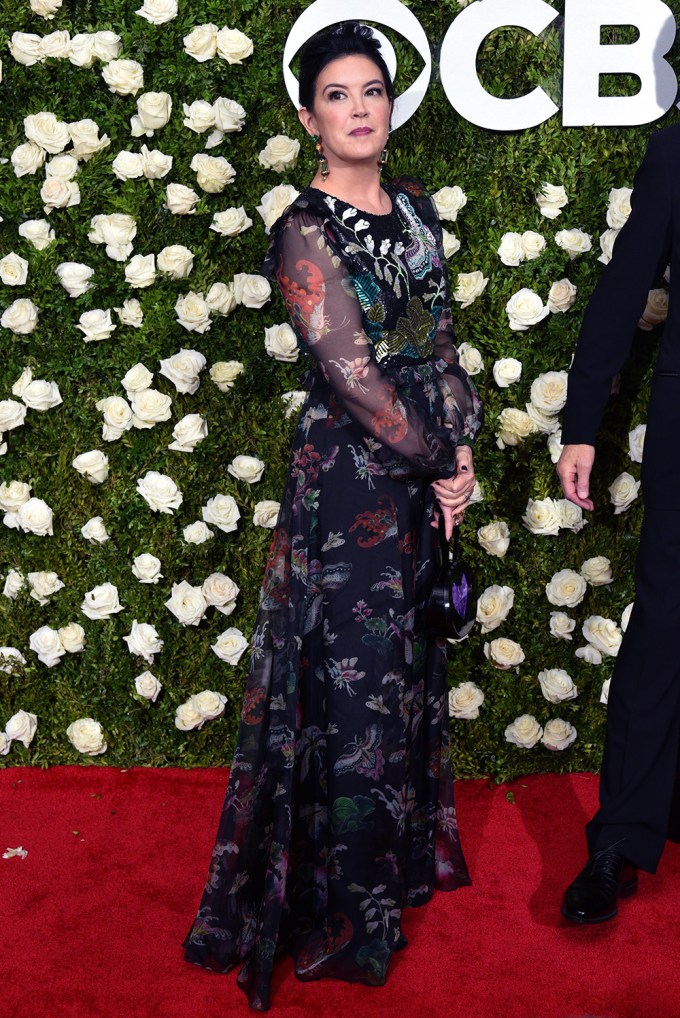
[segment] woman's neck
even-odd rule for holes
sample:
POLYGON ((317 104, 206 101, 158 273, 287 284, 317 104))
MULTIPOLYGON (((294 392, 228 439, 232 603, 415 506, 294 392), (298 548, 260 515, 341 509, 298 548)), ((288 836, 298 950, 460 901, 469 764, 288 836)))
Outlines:
POLYGON ((337 198, 364 211, 379 214, 388 214, 391 210, 391 201, 381 185, 380 173, 376 166, 362 167, 332 167, 328 177, 324 182, 319 171, 312 180, 311 185, 327 194, 337 198))

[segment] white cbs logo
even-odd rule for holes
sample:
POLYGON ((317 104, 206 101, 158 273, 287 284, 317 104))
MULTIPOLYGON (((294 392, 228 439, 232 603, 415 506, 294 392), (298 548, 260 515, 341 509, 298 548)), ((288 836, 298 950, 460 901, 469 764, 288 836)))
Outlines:
MULTIPOLYGON (((674 104, 678 89, 676 74, 665 57, 674 44, 676 29, 673 13, 662 0, 565 0, 564 33, 563 126, 631 126, 650 123, 662 117, 674 104), (633 96, 600 97, 600 76, 606 74, 632 74, 640 79, 640 90, 633 96), (607 26, 634 26, 639 39, 628 45, 601 45, 601 28, 607 26)), ((520 27, 539 37, 558 17, 558 12, 544 0, 475 0, 454 19, 441 44, 440 71, 441 83, 451 104, 463 118, 481 127, 494 131, 527 130, 548 120, 560 110, 541 86, 520 98, 504 99, 489 95, 479 80, 476 64, 480 46, 493 31, 508 26, 520 27)), ((346 20, 366 21, 391 28, 409 40, 423 59, 424 68, 410 87, 397 98, 392 122, 395 128, 408 121, 425 97, 431 75, 431 52, 425 32, 414 14, 397 0, 315 0, 293 25, 283 53, 284 80, 292 101, 299 107, 298 83, 290 68, 290 61, 309 38, 322 29, 346 20)), ((397 61, 392 46, 381 32, 376 31, 390 72, 394 76, 397 61)))

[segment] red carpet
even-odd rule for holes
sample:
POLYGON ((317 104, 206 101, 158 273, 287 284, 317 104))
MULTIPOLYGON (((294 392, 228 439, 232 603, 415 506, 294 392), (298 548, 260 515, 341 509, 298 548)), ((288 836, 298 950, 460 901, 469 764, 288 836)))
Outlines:
MULTIPOLYGON (((2 1015, 12 1018, 234 1018, 251 1015, 232 975, 218 976, 184 964, 179 946, 197 907, 225 785, 225 771, 137 770, 93 768, 7 769, 0 771, 0 851, 23 844, 28 858, 0 859, 0 1002, 2 1015)), ((449 1018, 678 1018, 680 1014, 680 845, 669 844, 656 877, 642 874, 638 896, 622 904, 618 919, 601 927, 573 928, 562 921, 558 909, 561 892, 583 862, 583 823, 595 806, 597 782, 593 775, 532 777, 512 784, 514 804, 507 799, 508 787, 492 788, 485 782, 459 782, 457 789, 460 825, 475 886, 436 896, 427 907, 407 913, 404 927, 410 946, 394 958, 387 987, 377 989, 331 982, 300 984, 287 961, 280 966, 274 990, 272 1018, 341 1018, 449 1018)))

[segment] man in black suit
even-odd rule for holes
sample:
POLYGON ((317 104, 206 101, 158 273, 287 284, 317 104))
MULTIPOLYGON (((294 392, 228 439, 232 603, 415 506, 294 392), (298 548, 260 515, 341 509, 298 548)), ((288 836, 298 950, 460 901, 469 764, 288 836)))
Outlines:
POLYGON ((642 467, 645 509, 635 573, 636 594, 633 611, 616 662, 610 689, 605 744, 600 783, 600 808, 586 828, 589 853, 587 865, 565 892, 561 913, 572 922, 591 923, 606 921, 617 913, 617 901, 637 890, 637 868, 654 873, 664 846, 673 791, 680 734, 680 664, 675 641, 680 621, 680 456, 676 447, 680 436, 680 240, 680 124, 654 134, 635 179, 631 216, 617 238, 611 263, 605 267, 587 309, 569 379, 562 437, 564 448, 557 469, 566 497, 584 509, 594 509, 589 496, 589 479, 594 460, 596 435, 611 389, 612 380, 624 364, 649 293, 671 262, 671 288, 669 314, 653 376, 642 467))

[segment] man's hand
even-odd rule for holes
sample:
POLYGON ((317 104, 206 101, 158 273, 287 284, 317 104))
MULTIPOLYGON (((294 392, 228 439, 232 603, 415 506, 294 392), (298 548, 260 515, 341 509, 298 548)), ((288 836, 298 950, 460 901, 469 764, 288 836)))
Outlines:
POLYGON ((589 482, 595 454, 595 447, 585 444, 565 445, 562 452, 556 468, 566 498, 584 509, 593 510, 594 504, 589 497, 589 482))

